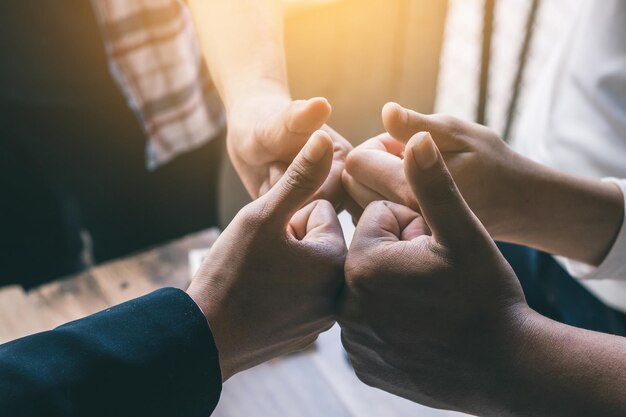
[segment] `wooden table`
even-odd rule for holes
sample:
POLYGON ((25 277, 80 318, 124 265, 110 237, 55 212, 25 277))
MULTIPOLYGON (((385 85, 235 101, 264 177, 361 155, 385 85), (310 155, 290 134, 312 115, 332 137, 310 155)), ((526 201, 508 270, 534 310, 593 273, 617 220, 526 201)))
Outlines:
MULTIPOLYGON (((222 417, 375 417, 421 417, 461 416, 460 414, 429 409, 366 386, 358 381, 347 362, 339 340, 339 329, 335 327, 320 337, 315 348, 305 352, 277 359, 235 376, 225 384, 220 403, 213 416, 222 417)), ((190 250, 209 247, 220 233, 215 230, 208 230, 131 257, 99 266, 81 274, 43 286, 27 293, 17 286, 0 289, 0 343, 40 331, 49 329, 166 286, 186 288, 190 279, 188 256, 190 250)))

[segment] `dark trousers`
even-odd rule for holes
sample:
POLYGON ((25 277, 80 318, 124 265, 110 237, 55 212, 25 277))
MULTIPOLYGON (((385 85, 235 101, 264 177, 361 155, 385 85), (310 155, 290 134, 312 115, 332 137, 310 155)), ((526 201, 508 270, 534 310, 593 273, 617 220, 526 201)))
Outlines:
POLYGON ((153 172, 147 171, 145 163, 145 135, 121 94, 114 93, 85 104, 29 104, 0 101, 0 286, 16 283, 29 287, 81 269, 85 230, 91 236, 95 261, 100 262, 119 257, 217 224, 217 183, 222 139, 216 139, 201 148, 179 157, 169 164, 153 172))
POLYGON ((580 328, 612 334, 626 336, 626 315, 605 305, 565 271, 554 259, 551 255, 521 246, 500 243, 498 246, 515 271, 522 285, 528 303, 535 311, 554 320, 580 328))

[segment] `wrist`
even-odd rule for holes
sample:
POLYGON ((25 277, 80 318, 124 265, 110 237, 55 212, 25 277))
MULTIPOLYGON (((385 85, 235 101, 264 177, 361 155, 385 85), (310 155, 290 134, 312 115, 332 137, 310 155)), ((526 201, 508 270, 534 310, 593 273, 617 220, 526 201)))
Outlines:
POLYGON ((509 186, 507 193, 509 222, 504 221, 502 229, 496 239, 530 247, 591 265, 598 266, 605 258, 615 241, 623 222, 624 214, 624 203, 621 191, 615 184, 608 183, 568 174, 540 164, 519 155, 518 161, 512 164, 513 169, 507 174, 509 186))
POLYGON ((485 225, 494 240, 518 243, 518 239, 524 232, 528 226, 530 216, 527 214, 532 208, 529 203, 528 194, 532 189, 533 177, 536 172, 533 162, 505 145, 502 155, 501 162, 493 174, 497 179, 499 186, 492 190, 493 194, 486 203, 490 205, 489 212, 492 212, 490 224, 485 225))
POLYGON ((286 81, 280 77, 275 78, 266 76, 252 77, 244 79, 234 80, 231 85, 223 89, 222 98, 228 120, 238 115, 239 109, 246 108, 253 102, 260 97, 272 97, 276 99, 282 99, 288 102, 292 100, 288 85, 286 81))
POLYGON ((547 319, 534 311, 523 301, 508 309, 510 314, 506 314, 506 331, 502 333, 504 337, 500 342, 499 351, 496 355, 490 375, 491 384, 486 384, 479 401, 481 406, 472 410, 481 415, 502 417, 519 415, 519 411, 527 407, 527 400, 534 397, 531 393, 533 379, 528 370, 537 365, 531 356, 531 352, 538 348, 538 343, 545 330, 547 319), (525 392, 528 396, 520 394, 525 392))
POLYGON ((479 337, 480 342, 473 348, 468 346, 467 354, 473 357, 467 371, 474 369, 471 377, 473 386, 471 389, 465 388, 462 392, 456 408, 460 411, 474 415, 501 417, 518 415, 511 411, 517 407, 519 394, 529 389, 523 385, 525 380, 523 376, 526 357, 525 353, 533 338, 536 317, 536 313, 529 308, 526 302, 522 300, 511 304, 499 310, 497 315, 490 317, 484 317, 485 333, 479 337))
POLYGON ((216 346, 218 352, 220 371, 221 369, 222 382, 224 382, 236 373, 231 365, 231 360, 226 348, 224 346, 224 342, 219 330, 220 326, 219 320, 210 300, 209 299, 206 292, 199 288, 198 288, 193 281, 187 292, 189 296, 196 304, 203 314, 206 320, 216 346))

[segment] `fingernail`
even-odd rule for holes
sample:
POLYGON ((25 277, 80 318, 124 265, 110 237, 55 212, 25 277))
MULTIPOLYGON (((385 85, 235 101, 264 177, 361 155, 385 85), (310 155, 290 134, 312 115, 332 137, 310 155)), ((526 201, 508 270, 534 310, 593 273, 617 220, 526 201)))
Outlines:
POLYGON ((396 113, 399 117, 401 123, 407 123, 408 121, 408 117, 406 109, 399 104, 394 102, 390 102, 389 104, 388 102, 389 108, 388 106, 389 110, 392 110, 396 112, 396 113))
POLYGON ((385 104, 383 108, 383 115, 384 117, 385 113, 389 114, 391 112, 396 112, 400 110, 401 108, 401 106, 397 103, 393 102, 389 102, 385 104))
POLYGON ((314 163, 319 162, 326 154, 329 148, 326 143, 323 137, 323 133, 317 132, 314 133, 305 146, 303 154, 308 160, 314 163))
POLYGON ((417 142, 413 145, 412 150, 413 157, 415 162, 422 170, 426 170, 432 167, 437 162, 438 156, 438 152, 430 134, 428 133, 419 133, 421 136, 417 142))
POLYGON ((310 99, 306 101, 309 103, 317 102, 321 102, 327 105, 331 105, 330 104, 327 98, 323 97, 315 97, 310 99))
POLYGON ((401 108, 401 107, 398 103, 394 102, 387 102, 384 107, 391 110, 394 109, 401 108))

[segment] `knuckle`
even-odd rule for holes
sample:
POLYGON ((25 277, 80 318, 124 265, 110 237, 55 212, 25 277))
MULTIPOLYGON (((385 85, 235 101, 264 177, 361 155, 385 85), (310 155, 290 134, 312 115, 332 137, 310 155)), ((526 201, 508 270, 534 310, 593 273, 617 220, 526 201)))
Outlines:
POLYGON ((249 227, 253 230, 259 229, 264 227, 268 222, 271 216, 269 215, 270 209, 267 203, 266 203, 261 199, 245 206, 239 213, 239 216, 241 216, 249 227))
POLYGON ((366 260, 367 258, 356 257, 348 255, 348 257, 345 262, 345 281, 348 288, 354 291, 360 292, 370 287, 375 279, 376 275, 374 268, 366 260))
POLYGON ((445 114, 436 115, 434 120, 439 124, 442 125, 451 137, 454 138, 460 137, 465 129, 465 124, 459 119, 453 116, 445 114))
POLYGON ((374 214, 379 213, 383 211, 387 211, 388 209, 387 202, 380 200, 375 200, 368 204, 368 205, 365 210, 363 215, 374 214))
POLYGON ((321 200, 317 200, 314 202, 315 206, 314 210, 318 210, 335 213, 335 209, 333 205, 328 200, 320 199, 321 200))
POLYGON ((288 186, 292 188, 301 189, 307 191, 315 191, 317 188, 317 181, 312 177, 311 166, 308 162, 304 162, 297 160, 292 163, 291 168, 287 172, 285 180, 288 186))
POLYGON ((356 148, 356 149, 349 153, 345 161, 345 167, 346 171, 352 175, 354 171, 358 170, 366 159, 364 157, 364 151, 360 149, 356 148))
POLYGON ((459 123, 459 121, 456 117, 446 114, 440 114, 433 116, 433 120, 440 124, 452 129, 458 127, 459 123))

